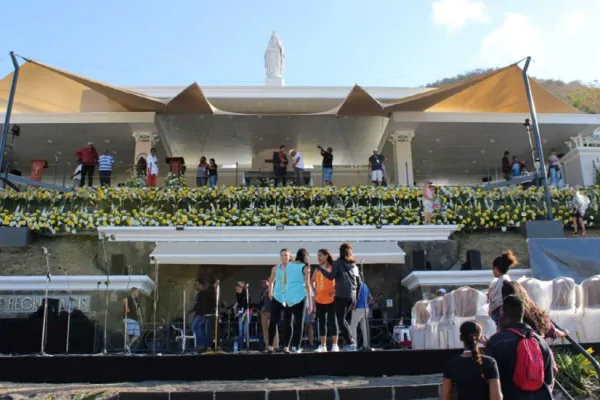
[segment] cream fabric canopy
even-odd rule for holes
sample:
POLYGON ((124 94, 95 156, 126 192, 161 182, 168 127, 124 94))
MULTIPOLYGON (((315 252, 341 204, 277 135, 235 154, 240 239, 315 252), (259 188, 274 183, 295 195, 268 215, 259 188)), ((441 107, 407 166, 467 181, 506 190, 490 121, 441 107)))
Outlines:
MULTIPOLYGON (((324 248, 329 249, 335 257, 340 242, 270 242, 252 243, 246 242, 242 243, 212 242, 159 242, 150 257, 161 264, 193 264, 257 266, 274 265, 278 263, 280 250, 287 247, 293 254, 300 248, 306 248, 310 255, 311 264, 316 262, 316 256, 319 249, 324 248)), ((353 245, 355 258, 359 263, 363 258, 365 264, 405 264, 405 252, 398 246, 397 242, 355 242, 353 245)))

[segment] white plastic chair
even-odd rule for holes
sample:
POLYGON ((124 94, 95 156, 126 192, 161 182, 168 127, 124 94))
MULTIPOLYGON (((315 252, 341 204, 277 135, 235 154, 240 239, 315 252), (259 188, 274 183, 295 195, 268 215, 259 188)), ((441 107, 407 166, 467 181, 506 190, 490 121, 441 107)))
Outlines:
POLYGON ((571 278, 562 277, 551 280, 552 286, 552 300, 550 305, 549 314, 550 318, 564 330, 568 330, 572 337, 579 340, 581 325, 581 313, 577 310, 578 287, 571 278))
POLYGON ((426 340, 430 326, 427 325, 430 316, 428 310, 429 300, 422 300, 415 303, 412 310, 412 324, 410 333, 412 341, 412 349, 421 349, 421 350, 426 348, 426 340))
POLYGON ((584 280, 581 284, 581 310, 582 312, 580 336, 579 341, 586 343, 593 343, 600 342, 600 275, 596 275, 584 280))
POLYGON ((549 312, 552 301, 552 281, 541 281, 534 278, 527 278, 521 282, 521 285, 525 291, 526 291, 530 298, 538 307, 547 312, 549 312))
POLYGON ((461 324, 467 321, 476 321, 482 307, 487 303, 487 296, 475 289, 468 287, 462 287, 452 292, 453 306, 454 315, 453 316, 454 323, 453 330, 452 342, 450 345, 451 348, 462 348, 462 344, 460 341, 460 328, 461 324))
POLYGON ((438 325, 438 335, 440 339, 440 347, 445 349, 449 349, 451 344, 453 341, 454 328, 453 309, 453 304, 452 293, 446 293, 443 298, 443 313, 442 318, 438 325))
POLYGON ((177 335, 176 335, 175 339, 177 343, 181 342, 181 351, 184 352, 188 349, 189 349, 187 346, 189 341, 191 340, 194 347, 192 349, 196 348, 197 347, 196 342, 196 338, 194 334, 190 335, 186 335, 184 331, 185 330, 174 325, 170 326, 175 330, 177 335))
POLYGON ((442 344, 440 340, 439 329, 439 325, 443 317, 443 307, 444 297, 437 297, 430 301, 428 308, 428 310, 430 317, 427 325, 429 329, 425 331, 429 334, 426 337, 426 349, 436 349, 445 348, 442 344))

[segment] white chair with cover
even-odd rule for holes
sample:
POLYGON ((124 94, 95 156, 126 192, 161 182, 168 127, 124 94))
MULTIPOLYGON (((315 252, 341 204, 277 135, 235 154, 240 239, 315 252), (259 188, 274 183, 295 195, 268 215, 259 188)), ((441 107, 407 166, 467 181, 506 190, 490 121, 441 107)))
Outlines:
POLYGON ((446 293, 443 298, 443 308, 442 317, 437 327, 438 331, 438 335, 440 344, 440 348, 449 349, 451 344, 453 341, 454 328, 453 309, 453 304, 452 293, 446 293))
POLYGON ((533 302, 538 305, 538 307, 547 312, 549 312, 552 301, 552 281, 541 281, 534 278, 527 278, 520 282, 520 283, 523 288, 527 293, 533 302))
POLYGON ((430 328, 425 332, 428 332, 426 339, 426 345, 425 343, 427 349, 437 349, 444 348, 440 342, 439 329, 439 325, 443 317, 443 307, 444 297, 436 297, 429 302, 428 311, 430 315, 429 320, 427 324, 430 328))
POLYGON ((421 350, 426 348, 426 341, 430 327, 428 323, 430 315, 428 310, 429 300, 422 300, 416 302, 412 310, 412 323, 410 332, 412 343, 412 349, 421 349, 421 350))
POLYGON ((596 275, 584 280, 581 284, 581 308, 582 316, 581 320, 580 341, 586 343, 595 343, 600 342, 600 275, 596 275))
POLYGON ((461 324, 467 321, 476 321, 480 311, 487 302, 487 296, 475 289, 468 287, 462 287, 452 291, 453 307, 453 319, 454 321, 452 342, 450 346, 452 348, 461 348, 462 344, 460 341, 460 328, 461 324))
POLYGON ((581 325, 581 314, 577 308, 578 288, 573 279, 565 277, 560 277, 551 281, 552 285, 552 300, 550 305, 549 314, 550 318, 561 328, 569 331, 573 338, 579 340, 581 325))
POLYGON ((497 332, 497 327, 495 323, 489 315, 489 303, 485 303, 476 316, 476 321, 481 325, 482 329, 482 334, 487 338, 489 338, 497 332))

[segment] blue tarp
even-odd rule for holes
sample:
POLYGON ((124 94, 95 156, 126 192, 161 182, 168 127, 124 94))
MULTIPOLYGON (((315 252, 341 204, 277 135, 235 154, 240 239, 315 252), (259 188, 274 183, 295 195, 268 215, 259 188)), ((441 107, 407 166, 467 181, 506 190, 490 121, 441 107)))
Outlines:
POLYGON ((532 276, 541 280, 550 280, 559 277, 569 277, 579 284, 582 280, 595 275, 600 274, 600 238, 576 238, 569 239, 566 238, 562 239, 527 239, 532 276))

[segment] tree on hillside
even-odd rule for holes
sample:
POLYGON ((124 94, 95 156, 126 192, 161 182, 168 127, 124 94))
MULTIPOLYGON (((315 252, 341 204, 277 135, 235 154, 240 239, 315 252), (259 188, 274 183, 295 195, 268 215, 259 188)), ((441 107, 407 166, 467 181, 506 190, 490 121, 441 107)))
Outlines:
MULTIPOLYGON (((547 90, 561 100, 586 113, 595 114, 600 114, 600 81, 595 81, 588 85, 579 81, 575 81, 567 83, 563 81, 554 79, 539 79, 533 78, 538 83, 547 90)), ((477 69, 452 77, 442 79, 425 85, 428 88, 437 88, 447 86, 463 80, 469 79, 479 75, 485 74, 496 70, 491 68, 489 69, 477 69)))

